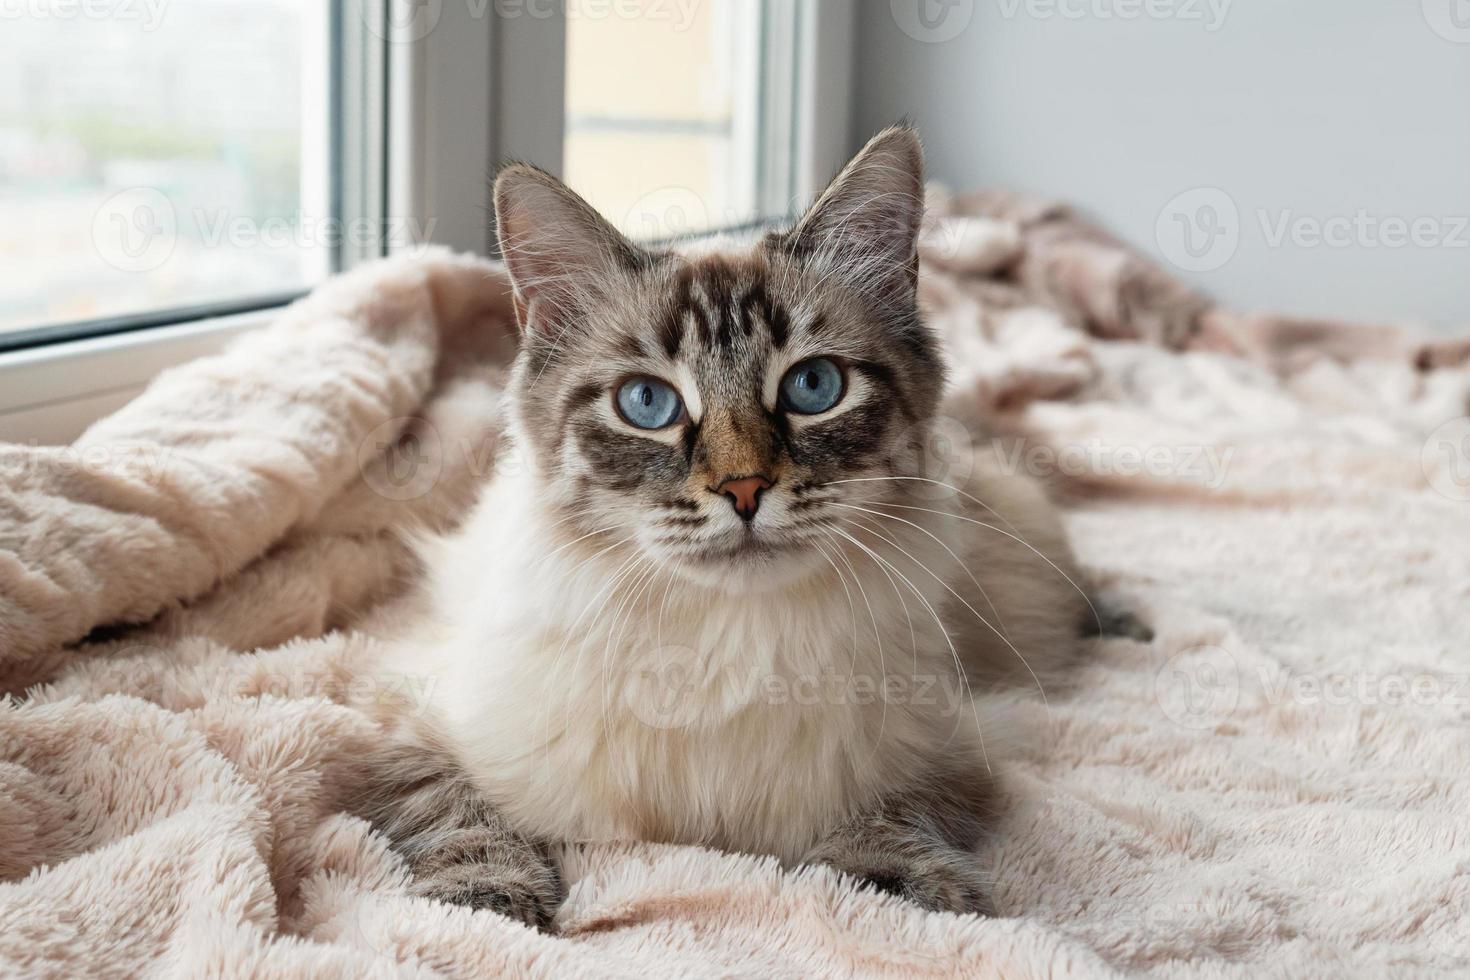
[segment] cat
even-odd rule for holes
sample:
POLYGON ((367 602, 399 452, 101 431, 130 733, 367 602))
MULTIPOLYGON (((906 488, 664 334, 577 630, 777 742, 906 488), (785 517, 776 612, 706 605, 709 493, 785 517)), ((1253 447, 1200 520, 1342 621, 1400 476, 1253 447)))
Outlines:
POLYGON ((916 242, 923 211, 923 152, 914 130, 902 125, 875 136, 793 226, 745 245, 696 252, 646 249, 628 240, 553 176, 523 164, 502 170, 493 190, 500 242, 517 300, 522 339, 507 392, 508 431, 522 464, 495 478, 460 529, 425 546, 425 620, 387 648, 378 670, 434 679, 432 699, 408 740, 394 744, 361 808, 409 863, 418 893, 548 926, 562 897, 553 851, 567 842, 622 840, 672 842, 776 856, 787 865, 824 864, 933 910, 991 913, 990 881, 971 853, 997 807, 988 730, 1014 680, 1047 688, 1076 659, 1087 602, 1062 526, 1041 488, 980 450, 958 487, 927 473, 925 447, 945 394, 943 354, 918 312, 916 242))

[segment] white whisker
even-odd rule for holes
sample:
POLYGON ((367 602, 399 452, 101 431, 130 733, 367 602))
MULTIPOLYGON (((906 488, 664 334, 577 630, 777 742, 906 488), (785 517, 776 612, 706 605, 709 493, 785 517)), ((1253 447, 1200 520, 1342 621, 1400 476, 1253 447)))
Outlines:
MULTIPOLYGON (((921 562, 895 541, 892 541, 893 546, 918 567, 927 573, 937 581, 983 624, 995 634, 1021 662, 1035 682, 1050 717, 1050 706, 1042 682, 1023 654, 1017 649, 1008 637, 987 620, 957 591, 944 579, 921 562)), ((851 505, 839 504, 837 506, 846 507, 899 521, 914 527, 919 526, 902 519, 851 505)), ((950 554, 959 562, 958 558, 951 550, 950 554)), ((976 582, 978 588, 980 583, 976 582)))
MULTIPOLYGON (((877 619, 857 572, 844 552, 839 548, 838 553, 848 568, 866 606, 873 629, 878 654, 880 681, 886 681, 887 675, 881 632, 877 619)), ((886 728, 887 712, 887 696, 881 698, 883 704, 880 725, 875 742, 875 747, 881 743, 883 734, 886 728)))
POLYGON ((939 481, 919 477, 901 476, 889 476, 830 481, 822 486, 846 483, 894 481, 916 481, 930 484, 951 490, 985 509, 1011 528, 1012 533, 985 522, 969 517, 928 508, 878 501, 865 501, 880 506, 939 514, 984 527, 1010 538, 1025 547, 1047 564, 1075 589, 1091 611, 1100 631, 1102 627, 1101 617, 1087 593, 1059 566, 1050 558, 1019 536, 1019 530, 1006 518, 983 501, 959 488, 939 481))
MULTIPOLYGON (((929 601, 904 574, 885 559, 840 528, 834 527, 833 531, 844 538, 879 562, 888 566, 910 589, 925 607, 944 636, 950 650, 959 678, 969 697, 976 724, 976 731, 980 741, 980 747, 986 762, 987 772, 991 772, 988 754, 985 748, 983 730, 978 713, 978 707, 975 703, 962 662, 942 619, 929 601)), ((960 720, 956 717, 956 731, 960 720)))

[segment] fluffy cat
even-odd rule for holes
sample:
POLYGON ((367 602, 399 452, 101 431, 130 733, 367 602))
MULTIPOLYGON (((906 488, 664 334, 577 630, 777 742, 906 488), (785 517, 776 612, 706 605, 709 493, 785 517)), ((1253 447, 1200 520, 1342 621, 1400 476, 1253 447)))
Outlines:
POLYGON ((924 472, 924 450, 945 389, 940 349, 918 314, 916 240, 922 213, 922 158, 916 134, 900 126, 872 139, 793 228, 744 247, 696 255, 647 250, 628 241, 557 180, 526 165, 505 169, 494 187, 499 233, 521 312, 522 340, 507 398, 518 467, 494 480, 460 530, 426 548, 428 614, 421 628, 393 644, 379 670, 435 679, 415 738, 395 749, 361 806, 412 865, 420 893, 548 924, 561 897, 551 850, 564 842, 629 839, 697 844, 831 866, 932 909, 988 912, 988 882, 970 853, 994 807, 985 727, 1002 686, 1017 678, 1045 687, 1075 653, 1086 606, 1063 532, 1041 489, 982 454, 961 486, 942 486, 924 472))

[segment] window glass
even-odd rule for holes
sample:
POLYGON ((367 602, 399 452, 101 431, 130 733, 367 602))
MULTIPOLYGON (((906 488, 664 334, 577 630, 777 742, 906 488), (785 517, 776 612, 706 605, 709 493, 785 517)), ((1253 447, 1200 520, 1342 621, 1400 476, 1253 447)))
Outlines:
POLYGON ((0 320, 0 332, 276 294, 309 286, 332 270, 335 239, 344 234, 332 212, 329 3, 306 0, 18 0, 0 4, 0 320))
POLYGON ((609 4, 572 0, 566 5, 568 40, 564 176, 568 183, 626 232, 637 238, 657 238, 742 223, 755 217, 759 132, 759 4, 745 0, 707 0, 689 5, 655 0, 609 4))

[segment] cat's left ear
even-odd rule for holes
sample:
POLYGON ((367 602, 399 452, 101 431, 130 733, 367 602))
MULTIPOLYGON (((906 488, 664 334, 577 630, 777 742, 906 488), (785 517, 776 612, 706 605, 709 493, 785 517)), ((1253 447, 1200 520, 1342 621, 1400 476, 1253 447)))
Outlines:
POLYGON ((502 170, 495 183, 494 198, 499 245, 522 308, 522 328, 556 336, 578 325, 615 284, 647 264, 651 257, 624 237, 577 194, 548 173, 529 165, 517 164, 502 170))
POLYGON ((915 130, 907 125, 898 125, 875 136, 839 174, 790 232, 769 239, 771 245, 812 261, 879 302, 903 308, 912 304, 917 283, 917 239, 923 214, 923 151, 915 130))

